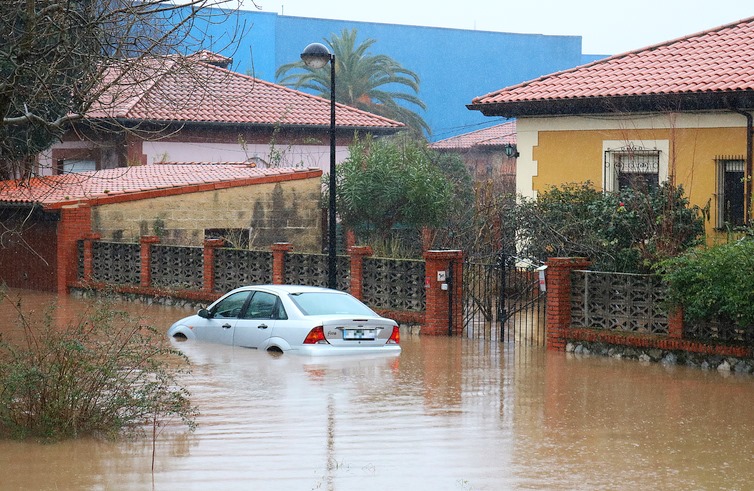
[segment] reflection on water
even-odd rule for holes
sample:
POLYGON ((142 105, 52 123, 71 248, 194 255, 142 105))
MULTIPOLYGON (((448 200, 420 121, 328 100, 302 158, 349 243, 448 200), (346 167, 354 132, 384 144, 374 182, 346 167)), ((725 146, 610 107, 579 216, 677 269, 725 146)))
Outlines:
MULTIPOLYGON (((150 437, 124 442, 77 441, 48 445, 0 441, 0 489, 178 489, 365 490, 638 489, 750 489, 754 474, 754 377, 719 374, 690 368, 640 364, 634 361, 574 357, 468 339, 403 336, 403 352, 397 357, 318 359, 270 355, 251 350, 187 342, 175 344, 193 361, 193 373, 185 380, 201 412, 196 433, 187 434, 179 424, 161 429, 154 450, 155 473, 151 473, 153 454, 150 437)), ((186 311, 138 304, 126 307, 165 328, 186 311)), ((61 319, 85 309, 85 303, 68 298, 60 310, 61 319)), ((7 304, 0 305, 0 321, 5 332, 9 317, 7 304)), ((52 298, 36 295, 35 306, 52 298)))

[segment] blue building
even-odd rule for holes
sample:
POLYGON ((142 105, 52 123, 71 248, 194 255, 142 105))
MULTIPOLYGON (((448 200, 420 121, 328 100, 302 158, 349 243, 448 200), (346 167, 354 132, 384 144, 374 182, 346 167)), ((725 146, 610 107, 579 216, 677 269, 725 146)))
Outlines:
POLYGON ((425 102, 427 109, 422 115, 432 130, 430 139, 434 141, 500 123, 498 119, 488 118, 465 107, 473 98, 506 86, 586 63, 602 57, 598 55, 583 55, 581 51, 581 36, 573 36, 508 33, 297 17, 254 11, 241 11, 219 24, 210 23, 203 27, 211 49, 233 58, 232 70, 275 82, 275 71, 281 65, 297 61, 303 48, 311 42, 321 42, 345 30, 356 29, 359 41, 371 38, 377 40, 370 50, 371 54, 385 54, 396 60, 404 67, 418 74, 421 80, 419 98, 425 102), (227 38, 238 28, 244 30, 237 40, 227 38), (225 50, 217 48, 231 43, 225 50))

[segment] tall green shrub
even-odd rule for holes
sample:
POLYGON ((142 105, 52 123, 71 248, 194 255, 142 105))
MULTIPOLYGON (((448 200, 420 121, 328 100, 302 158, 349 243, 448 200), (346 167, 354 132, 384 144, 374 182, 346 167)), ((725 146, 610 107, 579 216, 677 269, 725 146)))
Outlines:
POLYGON ((548 189, 537 198, 520 200, 512 215, 516 225, 517 237, 524 254, 543 260, 548 257, 567 256, 582 256, 590 258, 595 269, 629 272, 649 272, 655 264, 700 243, 704 233, 703 210, 690 205, 681 188, 665 183, 658 188, 644 192, 628 189, 613 193, 604 193, 595 189, 590 182, 568 184, 548 189))
MULTIPOLYGON (((115 311, 109 302, 98 302, 71 324, 61 327, 54 324, 54 310, 49 310, 42 321, 32 320, 17 303, 20 339, 0 339, 0 435, 21 438, 30 437, 53 440, 92 435, 114 436, 120 433, 160 424, 168 419, 178 418, 192 428, 195 411, 188 398, 189 394, 178 382, 177 376, 186 370, 187 359, 170 346, 164 334, 121 311, 115 311)), ((0 294, 0 302, 14 302, 4 294, 0 294)))
POLYGON ((693 321, 709 321, 718 320, 743 327, 754 326, 754 239, 744 239, 737 242, 704 249, 694 250, 664 262, 661 269, 668 287, 668 301, 671 306, 683 308, 685 320, 693 321))

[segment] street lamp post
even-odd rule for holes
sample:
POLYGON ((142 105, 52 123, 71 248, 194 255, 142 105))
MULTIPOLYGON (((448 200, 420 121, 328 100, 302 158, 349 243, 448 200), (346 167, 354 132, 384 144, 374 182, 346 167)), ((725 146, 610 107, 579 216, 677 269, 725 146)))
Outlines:
POLYGON ((329 188, 328 233, 328 288, 337 289, 336 230, 336 178, 335 101, 335 55, 330 53, 327 47, 320 43, 313 43, 308 45, 300 55, 301 59, 308 67, 316 69, 323 68, 329 61, 331 70, 330 77, 330 145, 329 188))

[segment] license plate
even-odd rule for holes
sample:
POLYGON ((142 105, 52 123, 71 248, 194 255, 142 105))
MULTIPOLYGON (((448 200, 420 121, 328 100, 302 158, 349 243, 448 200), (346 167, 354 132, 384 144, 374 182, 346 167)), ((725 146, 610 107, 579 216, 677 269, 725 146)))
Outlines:
POLYGON ((375 340, 375 329, 345 329, 343 332, 343 340, 375 340))

